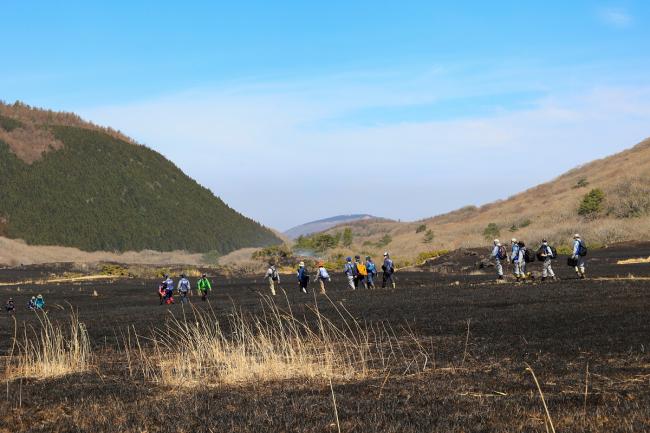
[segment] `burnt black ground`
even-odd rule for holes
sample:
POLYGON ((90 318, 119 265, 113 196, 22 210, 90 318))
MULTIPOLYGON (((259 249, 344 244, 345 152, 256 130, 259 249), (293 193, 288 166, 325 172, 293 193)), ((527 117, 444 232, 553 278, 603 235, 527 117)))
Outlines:
MULTIPOLYGON (((650 265, 615 265, 619 258, 650 256, 647 247, 637 245, 593 252, 587 270, 594 279, 576 280, 561 258, 556 265, 561 282, 496 283, 491 274, 398 273, 398 290, 352 291, 345 289, 342 276, 336 275, 328 294, 335 303, 342 302, 355 317, 366 322, 389 321, 398 332, 406 325, 424 340, 428 340, 434 356, 425 373, 378 377, 359 382, 341 382, 333 384, 342 431, 371 432, 449 431, 466 432, 499 431, 544 431, 543 407, 531 376, 525 369, 530 364, 539 379, 558 432, 608 431, 650 431, 650 279, 650 265), (464 361, 468 319, 471 327, 464 361), (586 403, 585 382, 587 367, 589 372, 586 403)), ((70 305, 76 308, 90 333, 99 359, 97 371, 46 381, 24 380, 9 383, 7 396, 0 401, 0 431, 336 431, 329 383, 293 381, 188 390, 164 388, 126 376, 116 342, 127 326, 133 326, 141 333, 161 324, 170 314, 181 315, 181 305, 159 306, 154 282, 129 279, 114 282, 36 285, 0 286, 1 299, 13 294, 18 303, 18 329, 35 321, 32 313, 23 310, 30 294, 44 293, 51 318, 65 321, 70 305)), ((254 315, 261 311, 261 295, 269 292, 262 279, 215 279, 210 305, 220 316, 230 313, 233 304, 254 315)), ((300 294, 288 275, 285 288, 295 315, 302 315, 314 302, 314 296, 300 294)), ((4 314, 0 320, 0 349, 4 354, 12 341, 13 321, 4 314)), ((44 269, 7 270, 4 280, 21 280, 44 269)), ((336 317, 332 306, 321 296, 318 306, 327 317, 336 317)), ((207 306, 195 299, 198 309, 207 306)))

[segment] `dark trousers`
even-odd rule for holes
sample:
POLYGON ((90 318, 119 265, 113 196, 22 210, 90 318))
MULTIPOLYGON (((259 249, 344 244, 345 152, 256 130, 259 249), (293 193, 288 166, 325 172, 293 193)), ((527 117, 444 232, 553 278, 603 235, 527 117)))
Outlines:
POLYGON ((393 274, 391 273, 384 272, 382 276, 382 288, 386 288, 387 284, 390 283, 392 287, 393 286, 395 285, 395 280, 394 282, 393 274))
POLYGON ((354 277, 354 280, 355 288, 358 289, 360 285, 365 286, 365 277, 361 275, 358 275, 354 277))

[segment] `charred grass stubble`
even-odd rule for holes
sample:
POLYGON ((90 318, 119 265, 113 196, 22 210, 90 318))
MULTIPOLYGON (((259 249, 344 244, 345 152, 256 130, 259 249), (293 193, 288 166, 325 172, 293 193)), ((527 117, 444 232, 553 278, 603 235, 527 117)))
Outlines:
MULTIPOLYGON (((0 420, 0 430, 61 431, 208 431, 216 416, 225 423, 222 429, 294 431, 507 431, 648 431, 648 376, 646 348, 633 346, 647 337, 647 297, 640 281, 569 281, 545 285, 507 286, 483 283, 471 286, 476 277, 466 277, 462 285, 449 288, 448 280, 433 284, 429 275, 415 273, 402 276, 409 293, 390 291, 349 293, 332 290, 332 295, 345 297, 345 304, 332 300, 278 305, 269 298, 241 294, 242 307, 210 308, 206 305, 154 309, 163 319, 150 331, 140 325, 118 330, 119 350, 101 349, 101 321, 93 321, 94 353, 74 348, 90 347, 88 335, 78 319, 51 323, 43 314, 32 330, 17 332, 7 366, 8 403, 11 380, 12 402, 3 406, 14 411, 20 401, 49 410, 47 417, 24 408, 24 420, 54 420, 58 427, 16 427, 0 420), (91 371, 80 376, 43 367, 42 360, 52 360, 51 365, 73 366, 68 373, 91 371), (407 324, 393 329, 384 319, 389 317, 407 324), (15 383, 29 376, 45 379, 50 375, 53 379, 15 383), (84 401, 68 408, 81 395, 84 401)), ((141 310, 124 311, 123 319, 134 319, 134 311, 151 311, 151 305, 142 300, 141 310)), ((229 291, 240 294, 242 286, 238 280, 229 291)))

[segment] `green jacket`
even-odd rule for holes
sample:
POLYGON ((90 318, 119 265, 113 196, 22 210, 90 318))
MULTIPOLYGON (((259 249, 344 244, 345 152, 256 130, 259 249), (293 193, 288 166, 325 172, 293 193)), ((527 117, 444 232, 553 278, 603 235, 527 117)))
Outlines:
POLYGON ((211 285, 210 281, 206 278, 202 278, 198 280, 197 287, 200 292, 206 292, 211 289, 211 285))

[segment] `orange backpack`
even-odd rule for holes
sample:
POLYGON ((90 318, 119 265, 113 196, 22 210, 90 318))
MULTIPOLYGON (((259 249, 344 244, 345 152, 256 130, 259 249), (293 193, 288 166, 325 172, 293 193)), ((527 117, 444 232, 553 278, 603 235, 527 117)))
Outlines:
POLYGON ((356 265, 358 274, 362 276, 367 276, 368 274, 367 270, 365 265, 361 263, 357 263, 356 265))

